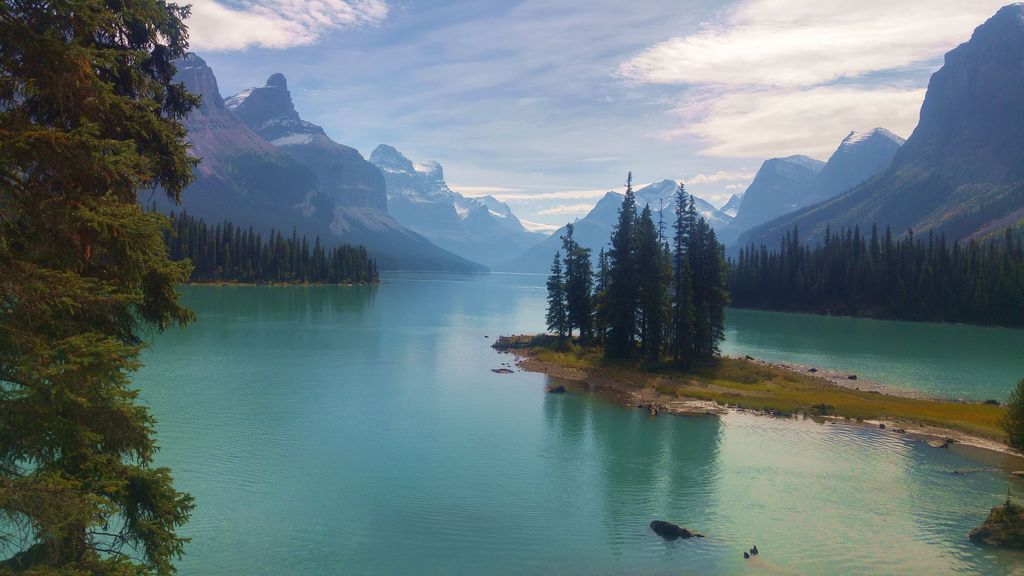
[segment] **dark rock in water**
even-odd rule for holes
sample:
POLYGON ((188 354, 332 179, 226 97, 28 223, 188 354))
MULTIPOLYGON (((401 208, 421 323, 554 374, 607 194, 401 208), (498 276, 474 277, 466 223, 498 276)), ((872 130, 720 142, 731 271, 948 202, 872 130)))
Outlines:
POLYGON ((859 376, 855 375, 850 375, 846 378, 849 380, 857 380, 859 376))
POLYGON ((1000 405, 1000 401, 993 399, 988 399, 984 401, 985 406, 986 405, 994 405, 996 406, 1000 405))
POLYGON ((695 537, 700 538, 705 537, 701 534, 693 532, 676 524, 670 522, 659 520, 655 520, 650 523, 651 529, 657 534, 667 540, 675 540, 680 538, 687 539, 695 537))
POLYGON ((1018 506, 1008 500, 1005 504, 993 508, 983 524, 970 532, 969 539, 974 543, 992 546, 1019 549, 1024 549, 1024 507, 1018 506))
POLYGON ((513 373, 513 370, 506 368, 495 368, 497 369, 492 369, 492 372, 500 374, 509 374, 513 373))
POLYGON ((746 360, 754 360, 753 356, 747 355, 745 357, 746 360))
POLYGON ((886 429, 886 425, 884 423, 880 423, 879 425, 879 429, 886 429))
POLYGON ((940 448, 946 449, 952 444, 956 442, 956 440, 951 438, 946 438, 942 440, 929 441, 928 443, 931 447, 940 448))
POLYGON ((810 368, 807 372, 814 373, 818 372, 818 369, 814 368, 810 368))
POLYGON ((900 434, 905 434, 906 432, 906 430, 901 428, 897 428, 893 430, 893 431, 900 434))
POLYGON ((552 386, 547 388, 546 393, 561 394, 566 392, 566 389, 564 385, 558 385, 556 386, 552 386))

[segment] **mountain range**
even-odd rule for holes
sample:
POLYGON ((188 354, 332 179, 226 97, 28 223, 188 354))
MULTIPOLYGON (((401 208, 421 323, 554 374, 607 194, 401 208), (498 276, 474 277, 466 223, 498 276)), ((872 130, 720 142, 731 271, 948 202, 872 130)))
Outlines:
MULTIPOLYGON (((588 214, 574 222, 574 238, 583 246, 592 250, 592 258, 596 259, 600 249, 608 245, 612 231, 618 220, 618 212, 624 198, 624 194, 609 191, 588 214)), ((674 220, 675 194, 678 184, 675 180, 666 179, 641 188, 635 192, 638 208, 642 209, 646 205, 651 206, 656 223, 661 217, 667 235, 671 234, 671 227, 674 220)), ((496 266, 496 270, 519 272, 545 272, 549 270, 555 253, 561 249, 561 238, 567 229, 563 226, 543 241, 513 260, 496 266)), ((733 218, 701 198, 694 196, 696 209, 716 231, 725 228, 733 218)))
POLYGON ((195 172, 196 180, 182 195, 182 205, 172 205, 159 194, 139 199, 163 210, 185 210, 212 223, 226 220, 264 232, 272 228, 320 237, 328 245, 343 243, 364 244, 383 269, 409 269, 478 272, 486 268, 435 246, 424 237, 402 226, 386 213, 387 200, 384 176, 355 150, 332 141, 320 127, 302 120, 294 108, 284 75, 274 74, 264 87, 248 90, 225 101, 221 96, 214 73, 202 58, 192 53, 178 62, 177 80, 202 98, 201 106, 185 119, 192 153, 202 159, 195 172))
POLYGON ((532 232, 526 229, 508 205, 491 196, 468 198, 450 189, 445 181, 443 167, 437 162, 415 163, 392 146, 382 144, 371 153, 370 160, 383 174, 387 189, 387 211, 401 224, 422 235, 438 246, 473 261, 492 267, 521 253, 543 239, 545 235, 532 232))
POLYGON ((826 163, 801 155, 766 160, 747 190, 732 222, 722 233, 722 239, 727 245, 735 242, 747 230, 804 207, 830 199, 847 191, 870 178, 887 166, 898 149, 905 141, 883 127, 864 132, 852 132, 843 140, 826 163))
POLYGON ((912 229, 917 235, 928 230, 945 234, 949 240, 986 238, 1010 226, 1024 225, 1024 3, 1006 6, 975 30, 970 40, 947 53, 942 67, 931 76, 917 127, 883 170, 867 181, 838 196, 804 208, 750 230, 739 241, 776 245, 785 232, 796 227, 806 242, 820 240, 826 228, 889 227, 897 237, 912 229))

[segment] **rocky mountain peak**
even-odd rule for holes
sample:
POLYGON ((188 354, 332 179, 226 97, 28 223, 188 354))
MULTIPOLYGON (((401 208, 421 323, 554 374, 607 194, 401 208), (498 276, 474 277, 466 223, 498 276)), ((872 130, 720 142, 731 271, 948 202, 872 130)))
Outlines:
POLYGON ((902 145, 906 140, 886 129, 881 127, 877 127, 869 131, 861 132, 855 131, 851 131, 847 137, 840 143, 840 148, 847 148, 860 145, 869 144, 883 144, 887 142, 895 143, 897 147, 902 145))
POLYGON ((281 89, 287 90, 287 80, 285 76, 281 73, 275 73, 270 76, 266 82, 266 87, 280 88, 281 89))
POLYGON ((216 79, 212 70, 202 58, 193 53, 189 53, 181 59, 176 62, 176 73, 175 80, 184 83, 189 91, 201 97, 200 111, 222 110, 224 106, 216 79))
POLYGON ((384 172, 392 172, 412 174, 415 170, 413 163, 409 158, 392 146, 384 144, 380 144, 374 149, 368 160, 384 172))

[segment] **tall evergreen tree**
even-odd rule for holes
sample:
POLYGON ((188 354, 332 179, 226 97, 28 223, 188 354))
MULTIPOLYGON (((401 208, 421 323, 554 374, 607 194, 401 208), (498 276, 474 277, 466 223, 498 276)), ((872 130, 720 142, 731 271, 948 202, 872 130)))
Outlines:
POLYGON ((642 354, 646 360, 654 362, 659 360, 663 342, 663 332, 666 288, 662 265, 662 254, 658 231, 656 230, 650 207, 645 205, 637 222, 636 235, 636 257, 638 304, 642 354))
POLYGON ((555 333, 561 338, 566 337, 570 332, 567 314, 565 287, 560 254, 556 252, 546 286, 548 295, 547 300, 548 304, 546 318, 548 330, 555 333))
POLYGON ((638 292, 637 279, 635 226, 637 220, 635 195, 632 186, 632 173, 627 175, 627 185, 624 199, 618 213, 618 221, 612 233, 609 255, 609 280, 607 302, 608 331, 604 353, 607 358, 628 358, 632 353, 635 346, 636 324, 636 305, 638 292))
POLYGON ((14 556, 0 564, 0 572, 43 574, 167 574, 173 572, 172 560, 182 553, 185 540, 175 533, 192 510, 192 498, 174 489, 169 469, 151 467, 155 450, 154 421, 146 407, 138 404, 128 376, 140 366, 141 330, 188 324, 194 316, 178 304, 175 285, 188 279, 189 264, 170 261, 161 236, 169 219, 142 208, 137 191, 158 189, 174 200, 190 182, 196 161, 189 156, 182 119, 199 101, 173 80, 175 62, 187 49, 186 8, 158 0, 129 1, 71 0, 63 2, 4 2, 0 7, 0 327, 0 512, 5 532, 13 528, 28 538, 0 538, 14 556))
POLYGON ((610 273, 608 256, 604 248, 601 248, 598 259, 598 269, 596 277, 593 299, 594 315, 594 332, 595 338, 598 343, 604 343, 607 330, 607 293, 610 273))
POLYGON ((673 281, 672 286, 672 340, 671 349, 674 359, 678 361, 688 357, 694 349, 694 317, 692 275, 689 251, 689 241, 692 223, 688 197, 682 182, 676 191, 675 200, 675 215, 672 258, 673 281))
POLYGON ((593 323, 593 312, 591 298, 591 292, 593 283, 589 249, 582 247, 574 238, 574 225, 570 222, 566 227, 566 235, 561 237, 563 250, 565 251, 565 291, 567 318, 570 337, 574 328, 579 329, 580 338, 584 342, 588 341, 591 335, 593 323))

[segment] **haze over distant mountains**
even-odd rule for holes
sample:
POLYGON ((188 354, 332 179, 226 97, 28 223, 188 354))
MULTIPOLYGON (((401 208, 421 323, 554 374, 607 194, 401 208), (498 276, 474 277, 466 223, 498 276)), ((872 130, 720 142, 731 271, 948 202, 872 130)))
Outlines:
POLYGON ((327 245, 343 242, 366 245, 382 269, 409 269, 467 271, 484 271, 483 267, 437 247, 418 234, 407 229, 386 213, 386 192, 383 174, 353 149, 332 141, 320 127, 302 120, 294 108, 283 74, 272 75, 264 87, 248 90, 224 102, 212 70, 194 53, 179 61, 177 78, 192 92, 202 96, 202 106, 185 120, 193 153, 202 158, 195 183, 182 196, 182 206, 173 206, 155 194, 151 200, 164 210, 184 209, 214 224, 224 219, 265 232, 273 227, 287 233, 292 229, 311 236, 319 235, 327 245))
POLYGON ((766 160, 746 192, 734 219, 722 233, 722 241, 730 245, 749 229, 806 206, 832 198, 867 180, 888 164, 905 140, 883 128, 876 128, 866 132, 851 132, 842 142, 826 163, 804 156, 794 156, 766 160))
POLYGON ((883 171, 845 194, 776 219, 750 231, 740 241, 776 245, 783 234, 796 226, 806 241, 820 240, 827 225, 834 229, 871 226, 890 227, 896 236, 912 228, 916 235, 926 231, 944 232, 949 240, 986 237, 1010 226, 1024 224, 1024 3, 1006 6, 975 30, 970 40, 946 54, 944 65, 931 77, 917 127, 883 171))
POLYGON ((543 239, 545 235, 528 231, 507 205, 490 196, 468 198, 450 189, 444 179, 443 167, 436 162, 415 163, 393 147, 381 144, 372 153, 369 160, 381 170, 387 185, 387 211, 400 223, 427 238, 436 245, 471 260, 492 267, 517 255, 543 239))
MULTIPOLYGON (((609 191, 587 215, 574 222, 574 237, 581 245, 592 250, 592 257, 596 259, 600 249, 607 246, 613 229, 618 220, 618 212, 624 198, 623 194, 609 191)), ((661 216, 667 234, 671 234, 675 205, 674 196, 678 183, 673 180, 663 180, 638 189, 635 193, 639 209, 650 204, 656 223, 661 216)), ((495 266, 497 270, 521 272, 546 272, 550 267, 555 253, 561 249, 560 237, 566 232, 564 225, 545 240, 511 261, 495 266)), ((733 218, 701 198, 694 196, 697 210, 717 232, 725 227, 733 218)))

